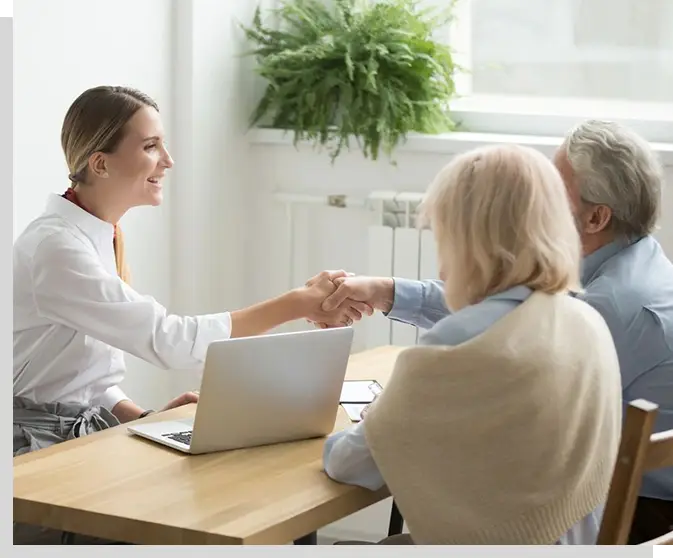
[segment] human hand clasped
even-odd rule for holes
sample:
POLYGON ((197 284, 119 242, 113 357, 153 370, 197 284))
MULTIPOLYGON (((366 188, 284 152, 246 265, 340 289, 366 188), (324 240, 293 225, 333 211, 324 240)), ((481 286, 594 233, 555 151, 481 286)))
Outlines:
POLYGON ((311 292, 313 304, 318 304, 311 307, 311 312, 307 314, 306 319, 321 328, 348 326, 361 319, 364 315, 371 316, 375 310, 389 311, 392 304, 394 286, 392 278, 359 276, 340 270, 335 271, 324 271, 308 280, 304 288, 311 292))
POLYGON ((326 311, 323 306, 326 299, 337 291, 336 279, 345 278, 353 275, 341 270, 335 271, 324 271, 309 279, 304 286, 298 289, 302 297, 304 309, 303 313, 306 320, 321 327, 338 327, 349 326, 364 316, 373 314, 373 309, 367 302, 347 300, 326 311))

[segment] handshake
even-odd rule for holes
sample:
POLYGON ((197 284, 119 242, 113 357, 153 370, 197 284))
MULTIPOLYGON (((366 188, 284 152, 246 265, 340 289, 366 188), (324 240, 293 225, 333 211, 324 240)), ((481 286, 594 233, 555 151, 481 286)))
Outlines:
POLYGON ((340 270, 338 271, 324 271, 308 280, 304 286, 297 289, 304 316, 308 321, 321 328, 351 326, 353 322, 358 321, 365 315, 371 316, 375 310, 386 312, 390 311, 394 297, 394 283, 392 278, 380 277, 359 276, 340 270))

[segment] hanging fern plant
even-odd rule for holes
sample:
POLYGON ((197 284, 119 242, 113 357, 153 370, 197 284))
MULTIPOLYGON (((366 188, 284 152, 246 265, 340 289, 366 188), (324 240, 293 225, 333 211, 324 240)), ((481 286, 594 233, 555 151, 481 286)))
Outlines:
POLYGON ((258 59, 257 71, 267 82, 265 93, 251 116, 251 127, 267 121, 271 127, 294 131, 294 144, 306 139, 330 148, 332 163, 352 137, 356 139, 366 157, 376 160, 382 150, 388 157, 409 132, 438 133, 453 130, 455 126, 448 113, 448 102, 455 96, 454 73, 456 69, 449 46, 431 36, 452 17, 450 8, 441 13, 421 8, 417 0, 334 0, 332 8, 327 7, 324 0, 287 0, 274 10, 279 26, 270 27, 264 24, 258 7, 251 27, 244 27, 247 38, 256 44, 251 53, 258 59))

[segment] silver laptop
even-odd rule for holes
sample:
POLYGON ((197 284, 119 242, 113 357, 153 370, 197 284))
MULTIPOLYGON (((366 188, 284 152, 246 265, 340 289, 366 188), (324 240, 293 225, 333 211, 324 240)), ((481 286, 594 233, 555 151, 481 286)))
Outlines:
POLYGON ((207 352, 196 413, 193 418, 133 425, 127 429, 134 434, 190 454, 200 454, 325 436, 333 431, 353 338, 352 326, 231 339, 212 343, 207 352))

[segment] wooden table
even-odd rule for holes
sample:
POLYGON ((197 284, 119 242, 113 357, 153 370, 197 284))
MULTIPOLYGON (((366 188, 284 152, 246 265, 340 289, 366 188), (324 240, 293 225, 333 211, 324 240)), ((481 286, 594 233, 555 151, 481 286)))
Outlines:
MULTIPOLYGON (((14 458, 14 521, 44 526, 66 531, 136 544, 287 544, 389 496, 387 489, 374 492, 333 482, 323 473, 321 462, 324 438, 196 456, 189 456, 129 434, 124 424, 102 432, 14 458)), ((350 356, 347 379, 375 379, 385 385, 401 347, 382 347, 350 356)), ((192 405, 141 419, 148 422, 192 415, 196 406, 192 405)), ((340 407, 334 430, 341 430, 351 423, 340 407)))

